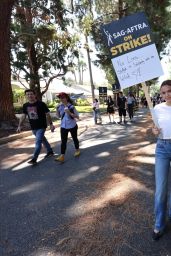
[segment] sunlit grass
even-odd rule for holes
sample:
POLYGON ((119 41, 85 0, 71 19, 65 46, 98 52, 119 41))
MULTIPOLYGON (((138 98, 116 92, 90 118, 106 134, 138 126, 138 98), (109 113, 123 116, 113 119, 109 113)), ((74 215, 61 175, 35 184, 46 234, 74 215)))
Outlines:
MULTIPOLYGON (((93 112, 92 107, 93 106, 75 106, 78 112, 81 113, 92 113, 93 112)), ((100 106, 100 110, 101 112, 105 112, 106 111, 106 107, 104 106, 100 106)), ((51 107, 53 108, 49 108, 51 112, 55 112, 56 111, 56 107, 51 107)))

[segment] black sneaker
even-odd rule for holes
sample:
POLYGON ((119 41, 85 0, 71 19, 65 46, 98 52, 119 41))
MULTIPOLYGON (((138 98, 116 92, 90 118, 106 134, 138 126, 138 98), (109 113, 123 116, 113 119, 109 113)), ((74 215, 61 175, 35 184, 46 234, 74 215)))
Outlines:
POLYGON ((152 235, 152 239, 156 241, 160 239, 162 237, 163 233, 163 232, 160 231, 158 232, 157 233, 153 231, 152 235))
POLYGON ((45 159, 50 157, 54 155, 54 153, 55 152, 51 151, 47 153, 44 158, 45 158, 45 159))
POLYGON ((29 159, 28 163, 33 165, 37 164, 37 162, 34 158, 30 160, 29 159))

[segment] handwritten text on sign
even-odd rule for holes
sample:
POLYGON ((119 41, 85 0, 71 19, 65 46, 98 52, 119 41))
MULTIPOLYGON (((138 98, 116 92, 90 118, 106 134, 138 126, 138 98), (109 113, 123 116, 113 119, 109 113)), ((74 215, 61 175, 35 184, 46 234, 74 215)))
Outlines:
POLYGON ((119 81, 122 89, 148 80, 153 79, 163 74, 163 71, 160 62, 158 54, 156 48, 154 44, 148 46, 141 49, 130 52, 118 57, 113 58, 112 61, 115 70, 119 81))

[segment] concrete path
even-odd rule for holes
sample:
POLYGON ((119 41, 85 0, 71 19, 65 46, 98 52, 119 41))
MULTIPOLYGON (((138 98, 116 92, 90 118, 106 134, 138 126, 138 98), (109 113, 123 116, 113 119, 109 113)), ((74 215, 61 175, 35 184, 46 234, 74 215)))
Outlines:
MULTIPOLYGON (((30 136, 0 146, 0 153, 1 159, 0 170, 0 199, 1 203, 0 216, 1 227, 0 246, 0 255, 5 256, 80 256, 88 255, 91 256, 118 255, 136 255, 155 256, 160 255, 165 256, 169 256, 171 252, 167 244, 171 236, 166 237, 163 241, 165 248, 159 241, 159 245, 154 245, 150 235, 152 222, 151 221, 144 234, 149 241, 146 248, 146 244, 142 241, 142 237, 138 237, 132 240, 132 246, 136 248, 137 240, 143 249, 139 248, 135 249, 128 248, 123 244, 117 252, 113 249, 107 250, 109 243, 113 243, 113 236, 117 237, 110 228, 111 223, 106 219, 104 226, 103 236, 107 237, 103 241, 103 247, 97 245, 88 252, 82 249, 76 251, 75 249, 79 242, 82 248, 84 247, 80 239, 79 234, 82 230, 72 228, 77 221, 90 211, 88 202, 94 198, 98 198, 101 189, 96 186, 108 177, 109 174, 105 168, 113 155, 119 156, 119 148, 126 145, 127 138, 136 136, 137 126, 128 122, 127 125, 109 124, 107 116, 103 118, 103 125, 93 125, 92 118, 87 117, 78 123, 81 127, 79 139, 80 139, 81 156, 78 159, 73 157, 74 149, 72 141, 69 141, 66 156, 66 160, 64 164, 56 163, 53 158, 45 160, 43 159, 45 152, 41 153, 38 165, 33 167, 28 165, 27 161, 31 156, 34 146, 34 138, 30 136), (70 239, 74 239, 74 248, 70 245, 64 246, 70 239)), ((56 154, 59 153, 60 148, 59 129, 54 133, 47 132, 47 137, 55 150, 56 154)), ((144 122, 147 110, 140 110, 136 118, 136 122, 144 122)), ((149 145, 152 162, 154 164, 154 144, 149 145)), ((147 205, 151 214, 153 209, 151 193, 147 205)), ((97 210, 101 208, 95 202, 93 206, 97 210)), ((114 170, 110 170, 110 175, 113 175, 114 170)), ((154 176, 149 176, 153 183, 154 176)), ((122 220, 117 216, 118 223, 122 220)), ((103 199, 100 203, 104 206, 103 199)), ((137 235, 138 230, 134 230, 137 235)), ((81 225, 87 221, 84 220, 81 225)), ((137 223, 135 228, 138 229, 137 223)))

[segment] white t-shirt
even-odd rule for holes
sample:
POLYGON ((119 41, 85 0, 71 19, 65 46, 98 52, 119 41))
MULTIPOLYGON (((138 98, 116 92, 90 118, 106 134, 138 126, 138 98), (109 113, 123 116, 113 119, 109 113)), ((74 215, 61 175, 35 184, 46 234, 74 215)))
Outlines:
POLYGON ((97 109, 99 109, 99 102, 93 102, 92 106, 93 104, 93 108, 94 107, 97 109))
POLYGON ((127 98, 127 104, 131 104, 134 103, 135 99, 133 98, 135 97, 129 96, 127 98))
POLYGON ((161 134, 159 136, 160 138, 165 139, 171 139, 171 106, 166 105, 166 103, 164 102, 159 104, 154 107, 154 111, 158 121, 159 127, 160 129, 161 127, 161 134))

